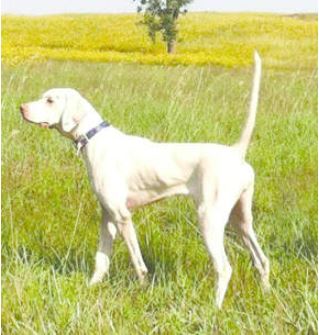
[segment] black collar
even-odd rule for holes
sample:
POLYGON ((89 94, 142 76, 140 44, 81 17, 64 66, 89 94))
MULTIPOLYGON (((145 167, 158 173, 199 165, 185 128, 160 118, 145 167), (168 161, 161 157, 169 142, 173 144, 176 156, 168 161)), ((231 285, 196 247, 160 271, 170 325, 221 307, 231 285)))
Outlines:
POLYGON ((87 145, 90 139, 103 129, 111 125, 105 121, 104 121, 97 126, 91 129, 86 133, 84 135, 80 135, 74 142, 77 149, 77 153, 87 145))

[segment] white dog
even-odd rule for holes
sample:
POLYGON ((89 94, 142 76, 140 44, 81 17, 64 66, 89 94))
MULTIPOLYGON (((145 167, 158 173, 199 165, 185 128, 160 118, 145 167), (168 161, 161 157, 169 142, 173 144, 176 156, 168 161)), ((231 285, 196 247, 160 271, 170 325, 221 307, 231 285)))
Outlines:
POLYGON ((255 56, 255 70, 248 118, 239 142, 232 146, 207 143, 156 143, 144 138, 127 135, 105 123, 95 109, 76 90, 61 88, 48 90, 40 100, 21 105, 20 110, 25 120, 45 127, 57 129, 61 134, 75 141, 79 152, 83 153, 91 183, 103 210, 99 246, 96 256, 96 267, 90 285, 101 281, 109 269, 112 244, 118 231, 124 239, 139 279, 143 282, 147 269, 144 263, 131 217, 131 210, 163 198, 179 194, 192 196, 197 208, 200 226, 205 243, 218 275, 216 298, 217 308, 221 307, 232 271, 224 249, 224 229, 229 220, 236 226, 252 256, 254 264, 260 273, 264 286, 268 288, 269 262, 258 243, 252 225, 252 201, 254 186, 254 173, 252 167, 244 161, 254 126, 258 100, 261 74, 261 59, 256 51, 255 56))

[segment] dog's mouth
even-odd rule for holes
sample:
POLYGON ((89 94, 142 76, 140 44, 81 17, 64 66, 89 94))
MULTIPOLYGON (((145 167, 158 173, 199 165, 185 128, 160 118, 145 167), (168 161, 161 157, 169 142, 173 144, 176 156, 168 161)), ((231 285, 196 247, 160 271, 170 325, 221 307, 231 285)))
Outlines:
POLYGON ((35 122, 31 120, 30 120, 26 117, 23 115, 22 115, 24 120, 30 123, 38 125, 42 128, 46 128, 47 129, 53 127, 47 122, 35 122))

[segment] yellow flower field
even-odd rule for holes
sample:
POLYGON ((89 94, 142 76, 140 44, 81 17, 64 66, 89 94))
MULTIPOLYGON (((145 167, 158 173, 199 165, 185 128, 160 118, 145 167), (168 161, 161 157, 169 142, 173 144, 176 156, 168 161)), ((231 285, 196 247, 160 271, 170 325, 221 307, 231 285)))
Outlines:
POLYGON ((262 55, 266 66, 276 68, 310 68, 317 65, 317 19, 315 15, 303 16, 289 16, 266 14, 229 14, 207 13, 190 13, 185 16, 181 17, 179 23, 179 35, 176 55, 166 55, 165 46, 159 35, 155 44, 149 40, 145 27, 139 24, 140 18, 137 14, 121 15, 64 15, 33 17, 12 16, 6 15, 2 17, 2 62, 13 65, 26 61, 38 61, 47 59, 104 62, 117 62, 172 65, 180 64, 185 65, 201 65, 210 64, 229 67, 248 66, 251 62, 252 49, 258 49, 262 55))

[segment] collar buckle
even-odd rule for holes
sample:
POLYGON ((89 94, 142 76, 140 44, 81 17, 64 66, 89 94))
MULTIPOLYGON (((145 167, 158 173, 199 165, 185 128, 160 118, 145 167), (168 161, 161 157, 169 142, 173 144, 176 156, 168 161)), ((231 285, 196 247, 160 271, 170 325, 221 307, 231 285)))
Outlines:
POLYGON ((86 145, 89 141, 89 139, 87 135, 88 134, 82 134, 84 135, 80 135, 77 141, 78 144, 81 144, 82 147, 86 145))
POLYGON ((75 146, 77 150, 77 154, 78 156, 80 152, 82 148, 83 148, 88 144, 90 139, 94 136, 100 131, 104 128, 108 127, 110 125, 106 122, 104 121, 96 127, 92 129, 88 132, 79 136, 74 142, 75 146))

